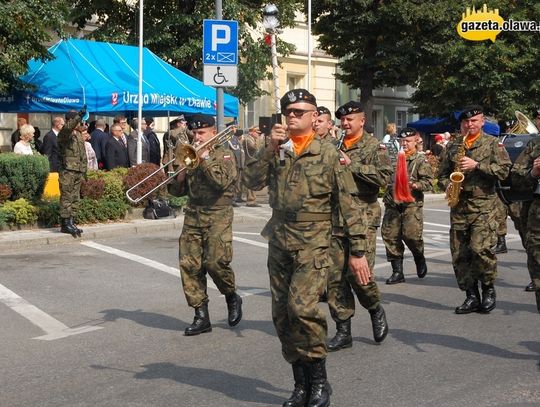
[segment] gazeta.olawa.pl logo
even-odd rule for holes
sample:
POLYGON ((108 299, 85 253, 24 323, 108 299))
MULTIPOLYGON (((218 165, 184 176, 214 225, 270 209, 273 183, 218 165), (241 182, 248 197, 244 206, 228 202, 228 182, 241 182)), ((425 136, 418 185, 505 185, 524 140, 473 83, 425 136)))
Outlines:
POLYGON ((457 24, 456 29, 459 35, 466 40, 475 41, 479 41, 490 40, 494 42, 499 34, 504 31, 525 31, 540 32, 540 21, 519 21, 509 20, 505 21, 499 14, 499 9, 493 9, 489 10, 485 3, 481 10, 476 11, 473 5, 472 9, 468 7, 462 15, 461 21, 457 24))

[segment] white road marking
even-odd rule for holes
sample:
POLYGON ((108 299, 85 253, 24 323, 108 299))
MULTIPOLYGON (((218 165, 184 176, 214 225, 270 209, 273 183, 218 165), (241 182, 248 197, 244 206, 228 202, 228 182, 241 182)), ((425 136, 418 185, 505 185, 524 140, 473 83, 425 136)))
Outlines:
POLYGON ((424 225, 436 226, 449 229, 450 227, 450 225, 444 224, 432 223, 428 222, 424 222, 424 225))
POLYGON ((423 207, 425 208, 422 210, 427 211, 444 212, 448 213, 451 211, 448 209, 435 209, 423 207))
POLYGON ((92 326, 82 326, 74 328, 70 328, 33 305, 6 287, 0 284, 0 301, 38 327, 43 330, 46 334, 32 339, 47 340, 52 340, 59 339, 70 336, 102 329, 102 327, 92 326))

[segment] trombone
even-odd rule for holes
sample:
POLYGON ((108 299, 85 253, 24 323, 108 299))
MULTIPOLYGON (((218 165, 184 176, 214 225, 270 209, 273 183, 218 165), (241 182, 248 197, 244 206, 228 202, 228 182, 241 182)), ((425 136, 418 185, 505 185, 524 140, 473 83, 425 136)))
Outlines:
POLYGON ((155 191, 164 186, 173 180, 181 173, 186 170, 192 170, 198 167, 200 160, 198 152, 207 149, 211 151, 219 144, 222 144, 230 140, 234 134, 234 126, 231 125, 215 135, 208 140, 200 144, 179 144, 175 150, 175 157, 141 180, 127 190, 126 195, 127 199, 132 203, 137 204, 155 191), (167 178, 140 196, 136 197, 131 196, 132 192, 140 187, 144 183, 158 174, 169 165, 175 163, 182 163, 175 172, 169 173, 167 178))

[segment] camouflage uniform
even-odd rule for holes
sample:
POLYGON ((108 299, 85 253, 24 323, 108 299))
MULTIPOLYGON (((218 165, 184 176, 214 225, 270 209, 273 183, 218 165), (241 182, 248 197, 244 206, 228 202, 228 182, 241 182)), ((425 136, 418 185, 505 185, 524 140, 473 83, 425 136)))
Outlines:
POLYGON ((496 220, 498 224, 497 231, 497 236, 506 236, 507 232, 507 225, 508 209, 506 205, 502 201, 499 197, 497 197, 495 210, 496 214, 496 220))
POLYGON ((329 252, 332 230, 331 212, 338 204, 346 221, 346 233, 352 251, 365 251, 365 237, 366 229, 365 212, 350 193, 355 187, 350 171, 339 163, 339 153, 333 145, 323 142, 316 136, 305 151, 298 156, 291 152, 285 152, 285 164, 281 165, 277 154, 261 149, 253 160, 248 163, 243 176, 248 187, 258 191, 268 185, 269 201, 274 213, 261 234, 269 240, 268 265, 272 298, 272 314, 277 333, 282 345, 283 356, 290 363, 324 359, 327 353, 326 342, 327 324, 323 313, 317 305, 318 301, 326 286, 327 274, 330 265, 329 252))
POLYGON ((536 299, 538 311, 540 312, 540 194, 534 193, 538 189, 540 180, 531 176, 531 170, 535 159, 540 156, 540 139, 533 138, 517 159, 513 166, 511 176, 513 185, 518 185, 523 189, 533 193, 533 199, 530 203, 527 215, 525 247, 527 251, 527 264, 531 278, 535 285, 536 291, 536 299))
POLYGON ((351 286, 356 294, 361 305, 368 310, 375 310, 380 305, 380 292, 373 276, 376 252, 377 229, 380 225, 381 213, 381 207, 378 201, 379 188, 385 185, 389 182, 392 172, 392 167, 385 146, 380 144, 376 138, 364 132, 362 138, 354 145, 347 149, 341 147, 351 160, 350 168, 356 185, 361 206, 366 213, 368 223, 366 249, 365 253, 372 275, 371 282, 364 286, 359 285, 346 268, 348 261, 347 240, 343 232, 343 217, 337 212, 332 234, 333 238, 331 254, 333 264, 329 274, 328 283, 328 303, 332 317, 336 322, 345 321, 354 316, 355 306, 354 298, 351 292, 351 286))
MULTIPOLYGON (((454 270, 458 285, 461 290, 471 290, 479 281, 486 286, 491 286, 496 278, 497 272, 496 257, 491 248, 496 244, 498 224, 494 208, 498 199, 495 189, 495 181, 505 179, 508 175, 511 166, 511 162, 503 145, 494 137, 482 132, 481 136, 473 144, 470 149, 466 149, 466 155, 479 163, 477 168, 465 174, 459 202, 450 212, 450 245, 454 270)), ((459 136, 453 141, 448 144, 442 160, 439 175, 439 180, 441 187, 446 188, 449 183, 449 176, 456 169, 455 157, 463 141, 463 136, 459 136)))
POLYGON ((416 152, 406 157, 409 180, 417 185, 418 189, 410 189, 415 202, 397 204, 393 198, 393 188, 391 183, 387 188, 383 200, 385 204, 385 212, 382 225, 381 232, 386 248, 387 261, 403 259, 405 243, 415 258, 423 256, 424 252, 423 229, 423 208, 424 192, 432 190, 433 175, 432 168, 423 155, 416 152))
POLYGON ((80 116, 78 115, 69 120, 58 134, 58 144, 60 165, 59 172, 60 200, 60 218, 65 219, 75 217, 79 206, 80 196, 80 189, 81 183, 87 171, 88 165, 85 144, 84 140, 80 131, 74 129, 80 124, 80 116))
POLYGON ((218 144, 207 160, 202 160, 196 169, 187 171, 186 179, 184 183, 189 200, 186 208, 182 233, 179 239, 179 262, 184 292, 189 306, 197 308, 208 302, 206 275, 208 273, 221 293, 226 296, 235 293, 235 277, 230 264, 232 260, 232 224, 233 216, 232 201, 237 173, 234 157, 227 149, 218 144))

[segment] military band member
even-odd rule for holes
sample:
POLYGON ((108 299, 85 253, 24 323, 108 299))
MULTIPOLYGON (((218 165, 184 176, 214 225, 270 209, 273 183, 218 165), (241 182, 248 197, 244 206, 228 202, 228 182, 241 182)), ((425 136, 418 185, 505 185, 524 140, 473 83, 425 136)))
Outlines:
POLYGON ((333 131, 334 124, 331 117, 331 113, 329 109, 323 106, 319 106, 317 109, 318 115, 314 127, 317 134, 323 141, 327 142, 331 142, 334 140, 333 131))
POLYGON ((447 188, 451 183, 449 179, 451 173, 457 170, 464 174, 457 205, 450 210, 450 246, 454 271, 459 288, 466 292, 466 298, 462 305, 455 309, 456 314, 467 314, 473 312, 488 313, 496 307, 496 295, 494 284, 497 274, 497 263, 495 254, 492 249, 497 241, 497 225, 496 214, 493 210, 498 198, 495 191, 496 180, 504 180, 509 174, 511 163, 507 152, 498 139, 483 132, 482 128, 485 122, 482 107, 476 105, 465 108, 460 115, 461 135, 447 145, 440 168, 439 182, 443 188, 447 188), (478 286, 479 281, 482 287, 482 298, 478 286))
POLYGON ((380 225, 381 209, 378 199, 378 190, 389 182, 392 172, 391 163, 384 144, 380 144, 378 140, 364 131, 365 115, 359 102, 351 101, 336 110, 336 118, 341 119, 341 127, 345 134, 341 152, 343 164, 350 168, 357 188, 361 207, 366 211, 368 224, 366 256, 369 266, 371 279, 367 285, 358 284, 348 269, 347 260, 349 255, 347 239, 343 232, 343 216, 334 222, 332 248, 333 265, 330 272, 328 284, 328 303, 331 315, 336 324, 337 333, 328 343, 328 351, 334 351, 352 346, 351 319, 355 311, 355 302, 351 287, 362 306, 370 312, 374 340, 381 343, 389 332, 384 309, 381 304, 381 295, 373 274, 376 250, 377 229, 380 225))
POLYGON ((356 190, 351 173, 347 167, 340 164, 338 150, 330 143, 323 143, 312 128, 317 116, 316 98, 305 89, 295 89, 286 93, 281 100, 281 111, 285 118, 285 125, 274 124, 271 134, 271 141, 267 147, 261 148, 254 159, 249 161, 244 172, 244 179, 248 187, 259 191, 268 185, 269 203, 273 210, 272 215, 261 234, 269 240, 268 267, 272 297, 272 317, 282 348, 282 353, 287 362, 291 363, 296 387, 290 397, 282 406, 301 406, 320 407, 330 405, 330 387, 327 380, 325 362, 327 354, 326 343, 327 326, 324 314, 318 306, 318 300, 326 286, 327 274, 330 264, 329 250, 332 228, 332 209, 338 205, 346 222, 344 226, 344 236, 349 239, 349 269, 361 285, 370 282, 370 273, 365 254, 366 223, 365 212, 357 203, 351 193, 356 190), (285 159, 281 161, 277 151, 279 143, 288 140, 283 146, 285 159))
MULTIPOLYGON (((188 305, 196 310, 193 323, 185 329, 186 337, 212 331, 208 310, 207 280, 206 273, 210 276, 219 290, 225 297, 228 310, 228 324, 235 327, 242 318, 242 298, 236 293, 235 276, 230 264, 232 260, 232 231, 233 211, 232 204, 235 188, 235 183, 238 175, 234 158, 230 151, 218 143, 212 150, 206 149, 197 151, 201 163, 194 169, 190 169, 178 175, 178 181, 183 184, 183 195, 187 194, 189 199, 186 207, 183 228, 179 241, 179 264, 184 292, 188 305)), ((207 141, 216 135, 215 119, 211 116, 198 114, 192 116, 189 127, 193 132, 196 145, 207 141)))
POLYGON ((433 174, 431 166, 424 156, 417 153, 416 144, 419 133, 414 128, 405 128, 399 132, 398 139, 404 151, 406 159, 407 171, 411 193, 414 200, 413 202, 395 202, 392 185, 387 188, 383 199, 385 206, 385 210, 381 230, 382 237, 385 244, 387 260, 392 264, 392 276, 386 280, 386 284, 393 284, 405 282, 403 271, 404 242, 413 255, 416 267, 416 271, 419 278, 424 278, 427 272, 427 267, 424 255, 423 226, 423 214, 424 192, 432 190, 433 174))
POLYGON ((527 201, 529 206, 527 216, 525 245, 527 253, 527 264, 530 275, 531 275, 532 285, 528 291, 535 289, 537 308, 540 313, 540 138, 533 138, 517 159, 513 166, 511 175, 512 185, 518 185, 524 190, 531 192, 533 197, 532 201, 527 201))

